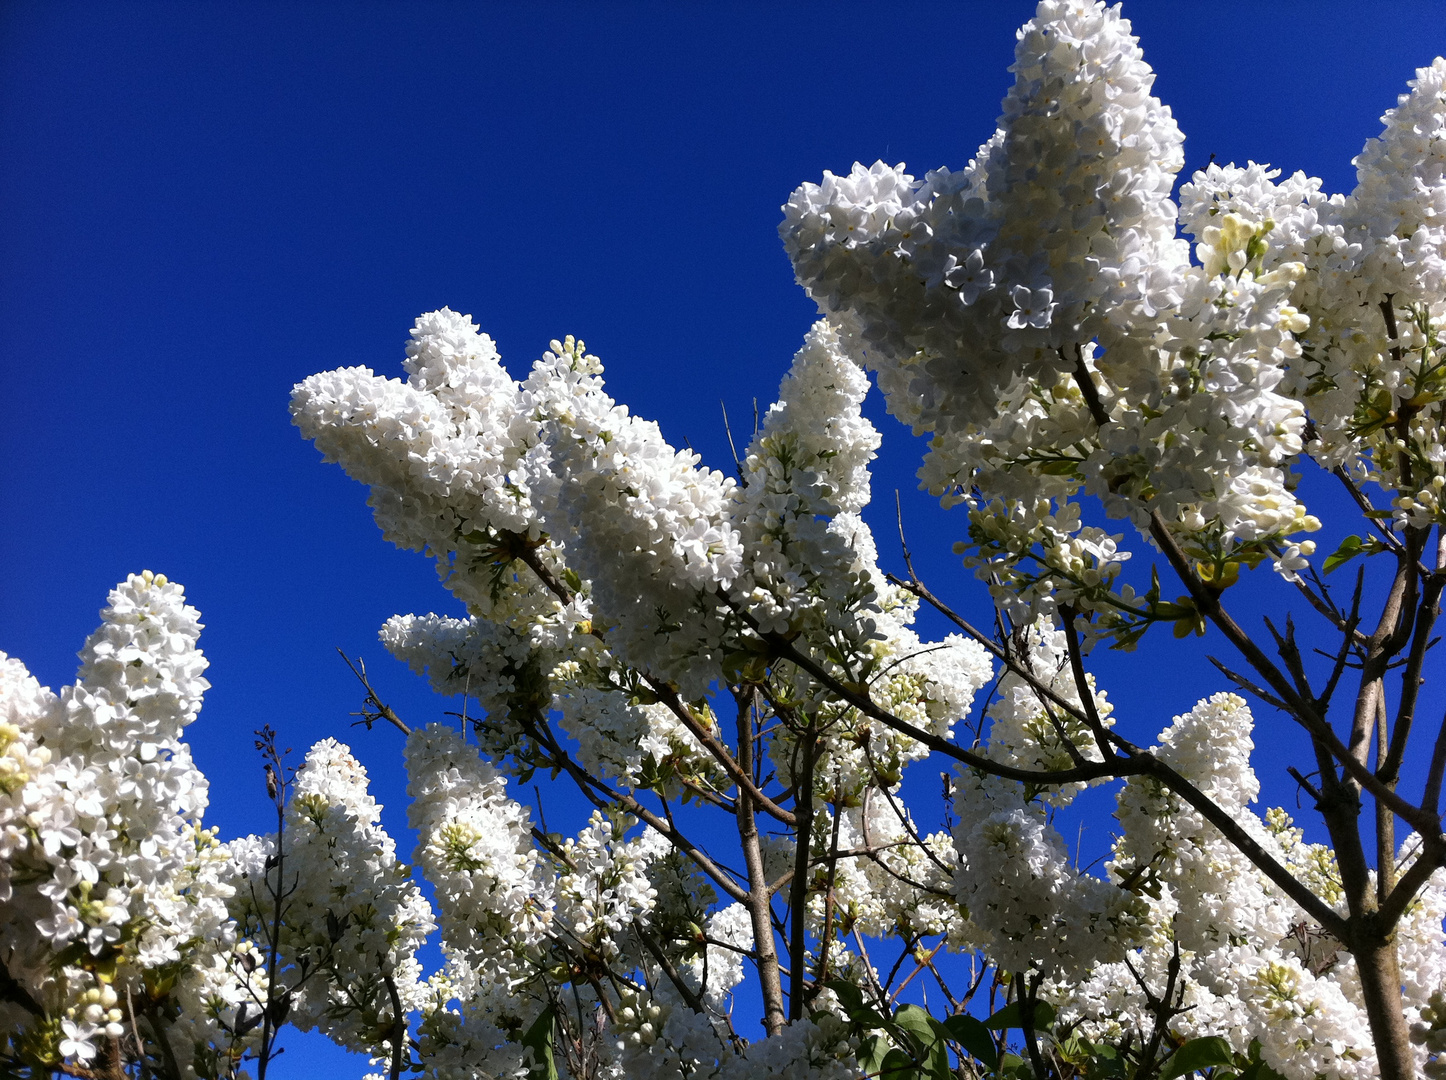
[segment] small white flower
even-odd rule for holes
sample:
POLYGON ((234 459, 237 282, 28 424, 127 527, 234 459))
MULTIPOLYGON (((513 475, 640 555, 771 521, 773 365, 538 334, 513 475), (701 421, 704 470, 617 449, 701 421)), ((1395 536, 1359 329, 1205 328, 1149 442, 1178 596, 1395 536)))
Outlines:
POLYGON ((1057 305, 1053 301, 1053 291, 1047 287, 1032 289, 1023 285, 1015 285, 1011 291, 1011 299, 1015 309, 1008 316, 1005 323, 1010 329, 1023 329, 1027 327, 1042 329, 1048 327, 1057 305))

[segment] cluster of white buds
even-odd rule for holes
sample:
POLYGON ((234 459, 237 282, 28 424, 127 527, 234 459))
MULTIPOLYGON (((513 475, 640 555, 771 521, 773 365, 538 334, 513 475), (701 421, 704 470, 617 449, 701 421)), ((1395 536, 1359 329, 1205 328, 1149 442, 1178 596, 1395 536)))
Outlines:
MULTIPOLYGON (((228 948, 233 936, 224 904, 229 892, 212 851, 215 835, 200 828, 208 784, 193 764, 181 731, 196 718, 207 683, 202 674, 208 664, 198 649, 199 613, 186 604, 181 587, 149 571, 131 576, 112 591, 99 628, 82 649, 79 679, 56 694, 38 684, 18 661, 0 656, 0 890, 0 950, 12 981, 63 1021, 59 1028, 34 1028, 32 1034, 62 1058, 90 1060, 102 1040, 121 1037, 117 992, 143 993, 173 979, 165 973, 199 965, 228 948)), ((36 1021, 12 1002, 1 1005, 18 1033, 36 1021)))

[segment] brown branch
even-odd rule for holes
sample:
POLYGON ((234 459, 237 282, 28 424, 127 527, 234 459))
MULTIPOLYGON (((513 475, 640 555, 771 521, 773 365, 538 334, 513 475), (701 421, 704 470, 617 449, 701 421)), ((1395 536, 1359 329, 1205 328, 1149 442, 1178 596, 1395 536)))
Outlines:
POLYGON ((1357 631, 1346 614, 1340 611, 1330 598, 1325 586, 1312 565, 1306 569, 1320 588, 1319 593, 1308 585, 1299 574, 1293 583, 1312 608, 1332 625, 1337 630, 1347 634, 1364 644, 1365 636, 1357 631))
POLYGON ((280 939, 285 911, 284 902, 287 895, 284 882, 285 813, 289 783, 281 757, 275 745, 274 734, 268 726, 258 732, 257 748, 264 754, 268 794, 273 802, 277 819, 275 855, 276 887, 272 890, 268 868, 263 869, 263 882, 272 893, 273 907, 267 951, 267 986, 262 1015, 261 1051, 258 1057, 258 1080, 264 1080, 272 1057, 278 1003, 287 999, 275 997, 280 961, 280 939))
POLYGON ((677 778, 681 785, 700 799, 730 814, 736 814, 736 808, 733 802, 710 787, 706 787, 680 774, 677 778))
MULTIPOLYGON (((1395 818, 1392 811, 1377 799, 1374 804, 1376 831, 1376 896, 1377 906, 1384 904, 1396 884, 1395 867, 1395 818)), ((1385 695, 1378 695, 1377 747, 1376 752, 1377 771, 1378 775, 1388 754, 1388 740, 1385 695)))
POLYGON ((130 1026, 130 1033, 133 1041, 138 1062, 138 1070, 142 1080, 150 1070, 146 1068, 145 1053, 145 1044, 140 1035, 131 987, 128 983, 125 988, 126 1008, 126 1013, 130 1026))
POLYGON ((107 1074, 100 1070, 94 1070, 84 1066, 60 1063, 51 1066, 59 1075, 76 1078, 76 1080, 108 1080, 107 1074))
POLYGON ((1157 998, 1149 988, 1147 984, 1134 970, 1127 958, 1126 963, 1142 989, 1152 1016, 1152 1029, 1150 1038, 1143 1049, 1139 1066, 1134 1075, 1134 1080, 1144 1080, 1155 1072, 1157 1056, 1169 1021, 1176 1011, 1170 1000, 1176 996, 1176 990, 1181 964, 1178 939, 1173 942, 1173 952, 1167 964, 1167 979, 1163 994, 1157 998))
MULTIPOLYGON (((657 698, 665 704, 703 746, 740 788, 748 792, 756 806, 790 828, 795 826, 794 815, 776 804, 757 787, 723 744, 707 730, 671 687, 640 672, 644 680, 657 698)), ((537 547, 522 537, 514 546, 514 555, 532 570, 542 583, 563 603, 570 603, 574 594, 546 565, 538 555, 537 547)))
POLYGON ((639 920, 634 917, 633 930, 639 939, 658 964, 688 1006, 697 1014, 707 1015, 701 998, 688 987, 674 965, 651 935, 647 934, 639 920))
POLYGON ((797 1021, 803 1017, 804 989, 807 982, 806 939, 808 869, 811 856, 813 809, 813 785, 817 756, 818 732, 811 722, 799 736, 799 768, 793 779, 797 822, 794 877, 790 885, 790 920, 789 951, 791 968, 789 1006, 789 1021, 797 1021))
POLYGON ((574 593, 558 578, 538 555, 538 544, 519 534, 503 531, 502 535, 509 543, 509 551, 514 557, 528 566, 549 591, 553 593, 563 604, 571 603, 574 593))
POLYGON ((1426 812, 1435 814, 1438 809, 1444 773, 1446 773, 1446 716, 1443 716, 1434 745, 1428 774, 1423 793, 1422 806, 1426 812))
POLYGON ((666 705, 721 766, 738 787, 747 792, 756 808, 761 809, 789 828, 797 828, 796 815, 784 809, 762 792, 721 741, 705 728, 672 688, 644 676, 650 687, 662 703, 666 705))
MULTIPOLYGON (((772 892, 768 886, 751 796, 746 790, 741 790, 738 799, 737 825, 750 886, 742 901, 749 911, 753 929, 756 961, 764 1007, 764 1025, 770 1037, 782 1031, 786 1021, 781 980, 771 918, 772 892)), ((737 692, 736 696, 737 708, 737 732, 740 766, 751 772, 753 767, 753 745, 752 714, 754 698, 752 692, 737 692)))
POLYGON ((1405 645, 1410 626, 1409 610, 1415 607, 1416 577, 1411 568, 1413 557, 1408 549, 1398 557, 1397 570, 1381 612, 1375 632, 1369 637, 1362 659, 1362 675, 1348 745, 1353 756, 1363 767, 1369 756, 1371 737, 1378 715, 1378 698, 1383 691, 1382 679, 1392 657, 1405 645))
POLYGON ((1283 711, 1289 712, 1289 707, 1282 701, 1243 675, 1235 671, 1227 666, 1215 656, 1211 655, 1206 658, 1233 684, 1271 705, 1283 711))
POLYGON ((1400 539, 1380 522, 1377 509, 1342 466, 1337 466, 1330 471, 1345 487, 1352 499, 1389 549, 1399 554, 1403 549, 1400 539))
POLYGON ((1103 759, 1108 761, 1113 755, 1107 731, 1098 713, 1093 691, 1090 686, 1083 664, 1083 658, 1077 633, 1074 623, 1075 612, 1067 606, 1061 610, 1061 621, 1065 635, 1072 674, 1088 725, 1095 738, 1103 759))
POLYGON ((831 835, 828 853, 824 903, 824 916, 822 930, 819 936, 819 952, 814 985, 821 985, 828 979, 828 955, 833 936, 833 922, 835 911, 835 889, 838 865, 841 818, 841 793, 836 780, 831 827, 831 835))
MULTIPOLYGON (((868 834, 868 797, 876 790, 883 794, 894 815, 913 841, 946 877, 951 880, 955 869, 947 865, 930 849, 918 832, 904 809, 898 804, 889 788, 880 780, 878 766, 874 761, 869 743, 864 741, 861 745, 876 785, 865 789, 863 812, 861 816, 861 825, 864 841, 870 852, 882 851, 896 845, 875 845, 868 834)), ((879 864, 889 869, 880 859, 879 864)), ((906 880, 895 873, 900 880, 906 880)))
POLYGON ((1304 700, 1313 701, 1318 700, 1310 685, 1296 637, 1293 618, 1287 610, 1285 621, 1285 633, 1281 633, 1268 616, 1263 616, 1263 621, 1271 635, 1277 648, 1277 652, 1294 682, 1297 692, 1304 700))
POLYGON ((1017 769, 959 749, 954 745, 893 716, 863 696, 841 684, 822 667, 773 634, 768 637, 769 642, 840 697, 875 719, 987 774, 1046 786, 1092 779, 1106 779, 1149 774, 1181 796, 1318 923, 1339 937, 1345 933, 1345 922, 1266 851, 1231 816, 1197 788, 1161 760, 1144 751, 1132 749, 1125 758, 1117 756, 1087 768, 1051 771, 1017 769))
POLYGON ((1401 817, 1423 833, 1441 831, 1439 815, 1413 806, 1388 788, 1343 744, 1312 704, 1301 699, 1287 679, 1223 608, 1216 593, 1201 582, 1158 511, 1151 514, 1151 533, 1195 601, 1199 611, 1207 617, 1246 658, 1288 708, 1287 712, 1345 768, 1352 778, 1377 798, 1383 799, 1401 817))
POLYGON ((1318 924, 1343 942, 1348 942, 1348 923, 1292 874, 1247 833, 1234 816, 1222 808, 1167 764, 1152 755, 1142 754, 1140 772, 1153 778, 1174 792, 1224 835, 1227 841, 1244 855, 1318 924))
POLYGON ((1021 1026, 1027 1052, 1035 1077, 1043 1078, 1048 1076, 1039 1044, 1035 1019, 1038 986, 1042 976, 1036 975, 1031 981, 1024 972, 1016 973, 1016 979, 1021 989, 1017 1003, 1019 1007, 1021 1026))
MULTIPOLYGON (((1090 414, 1101 429, 1112 421, 1102 403, 1098 389, 1088 369, 1083 356, 1082 348, 1077 342, 1074 346, 1075 362, 1073 371, 1076 381, 1090 414)), ((1060 353, 1063 359, 1063 348, 1060 353)))
MULTIPOLYGON (((1443 718, 1432 753, 1427 779, 1423 792, 1422 807, 1433 814, 1438 808, 1443 771, 1446 767, 1446 718, 1443 718)), ((1446 529, 1438 529, 1438 543, 1436 576, 1440 576, 1446 569, 1446 529)))
POLYGON ((844 685, 819 664, 777 634, 768 634, 764 637, 777 655, 794 663, 839 697, 866 715, 944 755, 991 774, 1028 783, 1051 785, 1117 777, 1135 772, 1128 759, 1113 758, 1109 761, 1063 770, 1046 771, 1022 769, 1000 763, 961 748, 949 741, 906 722, 878 706, 868 697, 844 685))
MULTIPOLYGON (((1338 776, 1321 738, 1312 739, 1320 758, 1323 800, 1318 804, 1334 846, 1347 906, 1352 918, 1352 936, 1344 940, 1357 955, 1363 974, 1368 957, 1359 948, 1371 935, 1367 924, 1384 896, 1394 851, 1394 818, 1384 794, 1395 795, 1394 785, 1383 781, 1367 768, 1374 734, 1386 745, 1386 713, 1383 678, 1394 656, 1407 644, 1413 623, 1419 583, 1414 569, 1422 538, 1421 530, 1408 529, 1394 576, 1375 628, 1361 654, 1361 677, 1349 737, 1345 776, 1338 776), (1382 859, 1374 889, 1360 831, 1361 791, 1367 786, 1356 770, 1374 781, 1377 857, 1382 859)), ((1370 943, 1364 945, 1375 964, 1380 962, 1380 946, 1370 943)), ((1382 755, 1377 753, 1378 772, 1382 755)))
POLYGON ((397 728, 405 735, 410 735, 411 730, 388 705, 382 702, 369 682, 364 662, 359 658, 355 663, 338 647, 337 652, 364 687, 366 694, 361 712, 352 714, 362 716, 360 723, 364 723, 368 728, 379 719, 387 721, 397 728))
POLYGON ((157 1003, 147 999, 142 1012, 154 1034, 156 1042, 160 1049, 163 1063, 169 1080, 181 1080, 182 1072, 160 1015, 157 1003))
POLYGON ((549 734, 546 746, 550 756, 548 764, 560 768, 572 778, 586 798, 601 809, 605 802, 611 802, 668 838, 673 845, 689 857, 707 876, 735 901, 746 902, 749 893, 742 889, 708 856, 687 838, 671 823, 659 817, 630 795, 615 791, 587 773, 559 747, 549 734))
POLYGON ((1391 893, 1380 907, 1376 917, 1382 934, 1389 934, 1404 915, 1410 904, 1435 871, 1446 863, 1446 843, 1439 837, 1423 837, 1423 846, 1415 861, 1400 877, 1391 893))
POLYGON ((882 1009, 887 1009, 888 1003, 887 994, 879 980, 877 973, 869 955, 862 933, 856 928, 851 932, 863 962, 865 973, 871 989, 874 993, 876 1002, 882 1009))
POLYGON ((915 956, 915 967, 911 972, 889 995, 891 1001, 895 1000, 916 976, 926 969, 926 965, 944 945, 947 941, 941 940, 922 960, 915 956))
POLYGON ((1387 753, 1383 756, 1378 754, 1377 774, 1385 784, 1395 787, 1413 724, 1420 687, 1424 682, 1421 672, 1430 642, 1430 635, 1440 611, 1440 599, 1446 580, 1438 571, 1427 581, 1416 615, 1416 621, 1407 662, 1402 672, 1402 689, 1387 753))
POLYGON ((392 1050, 389 1080, 400 1080, 406 1041, 407 1023, 394 978, 389 973, 384 980, 394 1013, 392 1036, 392 1050))
POLYGON ((1322 793, 1313 785, 1294 766, 1288 766, 1286 771, 1298 784, 1302 788, 1307 792, 1317 804, 1323 799, 1322 793))
POLYGON ((1334 658, 1331 672, 1324 689, 1317 699, 1318 707, 1323 716, 1327 713, 1329 706, 1353 648, 1366 639, 1357 631, 1360 615, 1360 606, 1364 583, 1364 567, 1358 567, 1351 608, 1342 632, 1342 643, 1334 658))
POLYGON ((946 605, 917 578, 906 580, 887 573, 885 578, 892 584, 910 591, 927 603, 971 638, 983 646, 1012 673, 1025 680, 1037 694, 1082 722, 1087 722, 1084 712, 1041 682, 1033 672, 1021 664, 991 636, 983 633, 946 605))
POLYGON ((944 994, 949 1005, 951 1014, 958 1013, 960 1009, 960 1003, 950 988, 935 964, 932 953, 925 960, 928 969, 944 994))

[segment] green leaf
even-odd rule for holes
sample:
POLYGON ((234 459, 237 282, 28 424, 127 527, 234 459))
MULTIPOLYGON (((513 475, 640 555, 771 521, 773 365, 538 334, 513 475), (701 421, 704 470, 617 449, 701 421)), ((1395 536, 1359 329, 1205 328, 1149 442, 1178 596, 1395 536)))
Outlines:
POLYGON ((919 1050, 918 1059, 927 1061, 928 1072, 935 1076, 948 1077, 950 1073, 946 1041, 948 1037, 947 1031, 939 1021, 918 1005, 907 1004, 900 1007, 895 1013, 894 1020, 897 1027, 916 1042, 919 1050))
POLYGON ((1327 557, 1323 565, 1324 572, 1328 574, 1361 553, 1363 549, 1363 542, 1361 537, 1354 535, 1348 535, 1343 540, 1335 552, 1327 557))
POLYGON ((927 1054, 938 1041, 943 1030, 929 1013, 918 1005, 906 1004, 897 1009, 894 1019, 898 1027, 916 1039, 922 1051, 927 1054))
POLYGON ((1233 557, 1239 562, 1254 570, 1263 562, 1267 554, 1265 550, 1254 546, 1237 548, 1233 557))
POLYGON ((1017 1002, 1011 1002, 993 1014, 984 1021, 986 1027, 995 1030, 1001 1030, 1020 1027, 1021 1021, 1017 1002))
POLYGON ((529 1071, 529 1080, 558 1080, 559 1076, 553 1053, 553 1040, 555 1020, 554 1008, 549 1005, 525 1033, 520 1040, 520 1045, 533 1050, 533 1061, 529 1071))
POLYGON ((1176 602, 1159 602, 1150 611, 1151 616, 1161 621, 1181 619, 1191 617, 1197 612, 1193 600, 1188 597, 1179 597, 1176 602))
POLYGON ((857 1012, 865 1008, 861 987, 844 980, 830 980, 825 982, 823 988, 832 991, 839 999, 845 1010, 851 1017, 857 1012))
POLYGON ((1056 1010, 1049 1002, 1040 1001, 1035 1004, 1034 1017, 1034 1027, 1036 1031, 1047 1031, 1052 1028, 1056 1017, 1056 1010))
POLYGON ((1100 1078, 1125 1077, 1128 1073, 1128 1063, 1114 1048, 1108 1045, 1093 1046, 1087 1075, 1093 1080, 1100 1078))
POLYGON ((1239 1080, 1285 1080, 1282 1076, 1263 1061, 1255 1061, 1239 1073, 1239 1080))
MULTIPOLYGON (((989 1017, 984 1023, 988 1028, 998 1030, 1023 1027, 1023 1020, 1018 1001, 1010 1003, 989 1017)), ((1055 1018, 1055 1009, 1048 1002, 1036 1002, 1034 1018, 1034 1030, 1039 1031, 1047 1031, 1052 1025, 1055 1018)))
POLYGON ((1070 459, 1063 459, 1043 463, 1039 470, 1043 475, 1058 476, 1074 475, 1077 471, 1079 463, 1070 459))
POLYGON ((884 1057, 893 1049, 887 1039, 880 1035, 870 1035, 861 1042, 857 1058, 859 1066, 866 1075, 877 1074, 883 1067, 884 1057))
POLYGON ((943 1021, 944 1027, 949 1036, 990 1071, 996 1070, 998 1065, 998 1052, 992 1036, 983 1022, 972 1016, 957 1014, 948 1017, 943 1021))
POLYGON ((1223 1038, 1216 1036, 1191 1039, 1178 1048, 1168 1061, 1159 1080, 1170 1080, 1211 1067, 1233 1064, 1235 1057, 1229 1043, 1223 1038))
POLYGON ((746 666, 756 657, 753 653, 741 650, 726 653, 721 665, 723 673, 730 682, 738 681, 746 666))
POLYGON ((917 1080, 920 1076, 920 1072, 911 1056, 899 1048, 892 1048, 884 1055, 877 1073, 879 1080, 917 1080))
POLYGON ((833 991, 843 1006, 850 1021, 868 1028, 886 1028, 890 1025, 887 1019, 865 1002, 861 989, 857 985, 841 980, 830 980, 824 984, 824 988, 833 991))

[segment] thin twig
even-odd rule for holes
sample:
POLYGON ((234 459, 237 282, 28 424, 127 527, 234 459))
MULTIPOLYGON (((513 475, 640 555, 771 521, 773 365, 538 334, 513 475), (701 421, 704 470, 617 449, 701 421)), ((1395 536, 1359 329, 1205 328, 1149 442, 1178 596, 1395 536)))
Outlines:
POLYGON ((379 719, 387 721, 397 728, 405 735, 410 735, 411 730, 388 705, 382 702, 369 682, 364 663, 359 657, 355 663, 338 647, 338 653, 367 691, 362 710, 354 714, 362 717, 361 723, 365 724, 368 728, 379 719))
POLYGON ((1348 749, 1310 703, 1302 700, 1288 681, 1220 604, 1218 594, 1207 588, 1194 572, 1159 511, 1151 514, 1151 534, 1195 601, 1198 610, 1214 623, 1289 707, 1286 711, 1344 767, 1351 777, 1378 798, 1385 800, 1397 814, 1421 831, 1440 832, 1441 823, 1438 815, 1413 806, 1381 783, 1367 767, 1348 749))
POLYGON ((407 1026, 406 1015, 402 1008, 397 986, 392 975, 387 974, 384 981, 394 1013, 392 1040, 391 1068, 389 1080, 400 1080, 406 1041, 407 1026))
POLYGON ((1066 639, 1072 674, 1088 725, 1095 738, 1103 760, 1107 760, 1114 756, 1107 731, 1098 713, 1093 691, 1083 665, 1083 657, 1074 621, 1076 612, 1066 606, 1061 612, 1061 622, 1066 639))

